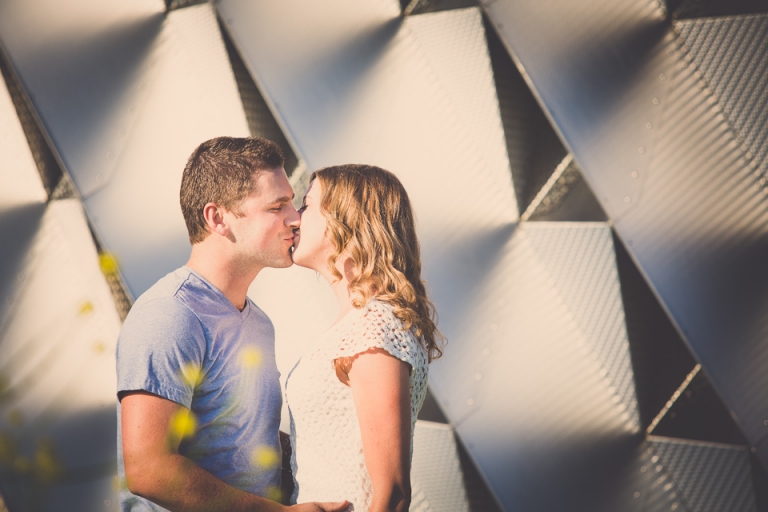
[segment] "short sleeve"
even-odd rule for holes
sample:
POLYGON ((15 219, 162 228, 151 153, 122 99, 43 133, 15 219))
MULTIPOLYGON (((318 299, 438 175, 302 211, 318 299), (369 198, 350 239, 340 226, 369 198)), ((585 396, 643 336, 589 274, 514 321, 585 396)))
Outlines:
POLYGON ((418 340, 410 329, 405 328, 402 321, 393 314, 392 306, 377 300, 372 300, 359 311, 352 312, 356 315, 349 324, 345 326, 340 342, 333 351, 333 358, 351 357, 371 349, 379 348, 384 350, 393 356, 407 363, 413 368, 419 368, 422 364, 423 350, 418 340))
POLYGON ((117 392, 143 390, 190 408, 195 385, 200 381, 206 350, 206 338, 202 324, 192 311, 172 298, 164 298, 135 305, 126 319, 118 338, 116 358, 117 368, 117 392))

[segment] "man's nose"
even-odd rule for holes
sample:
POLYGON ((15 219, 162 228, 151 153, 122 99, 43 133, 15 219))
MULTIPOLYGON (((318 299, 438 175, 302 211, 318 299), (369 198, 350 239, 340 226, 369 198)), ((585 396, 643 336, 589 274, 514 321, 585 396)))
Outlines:
POLYGON ((289 215, 287 219, 287 225, 292 228, 299 228, 301 221, 301 216, 292 204, 290 204, 290 208, 289 215))

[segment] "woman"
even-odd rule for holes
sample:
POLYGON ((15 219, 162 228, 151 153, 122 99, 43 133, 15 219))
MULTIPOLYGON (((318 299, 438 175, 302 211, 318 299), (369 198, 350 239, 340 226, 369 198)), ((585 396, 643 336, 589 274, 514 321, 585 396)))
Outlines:
POLYGON ((410 503, 410 469, 414 423, 427 391, 427 363, 442 354, 432 306, 420 276, 421 264, 412 211, 405 189, 392 173, 373 166, 347 165, 322 169, 313 174, 301 211, 301 227, 294 246, 293 263, 315 270, 328 280, 341 306, 337 321, 290 372, 286 384, 286 396, 291 416, 292 466, 296 488, 293 500, 303 501, 348 499, 352 510, 359 512, 406 511, 410 503))

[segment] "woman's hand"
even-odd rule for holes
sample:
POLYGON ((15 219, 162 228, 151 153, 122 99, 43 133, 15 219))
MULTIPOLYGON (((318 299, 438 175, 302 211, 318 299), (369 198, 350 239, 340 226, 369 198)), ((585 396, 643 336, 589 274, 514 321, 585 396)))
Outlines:
POLYGON ((391 355, 383 349, 373 349, 355 356, 347 370, 348 384, 351 388, 360 426, 365 461, 373 486, 374 493, 370 512, 404 512, 408 510, 411 496, 410 481, 410 455, 411 429, 409 365, 391 355))

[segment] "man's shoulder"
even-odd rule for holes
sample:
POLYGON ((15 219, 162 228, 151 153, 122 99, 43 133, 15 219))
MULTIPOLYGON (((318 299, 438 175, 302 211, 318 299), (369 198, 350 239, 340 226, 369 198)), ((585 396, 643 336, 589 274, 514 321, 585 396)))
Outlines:
POLYGON ((183 289, 190 275, 189 271, 183 267, 168 274, 159 280, 139 297, 132 307, 125 322, 125 324, 150 322, 173 323, 198 323, 195 314, 179 296, 179 291, 183 289))

